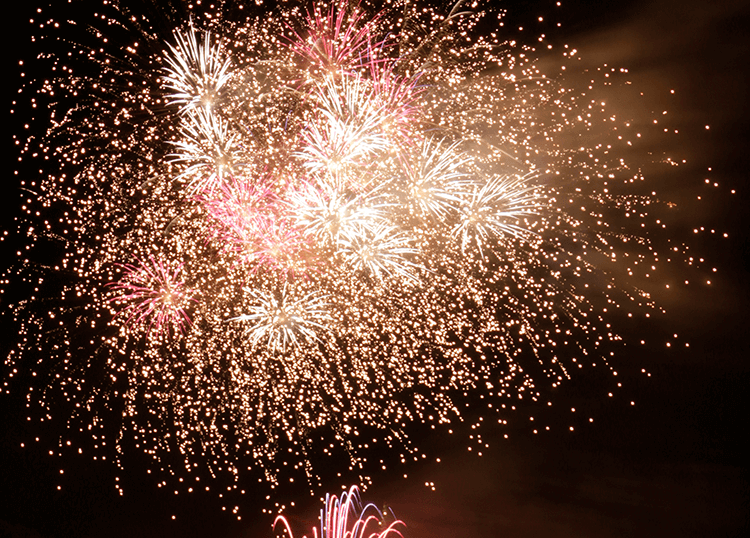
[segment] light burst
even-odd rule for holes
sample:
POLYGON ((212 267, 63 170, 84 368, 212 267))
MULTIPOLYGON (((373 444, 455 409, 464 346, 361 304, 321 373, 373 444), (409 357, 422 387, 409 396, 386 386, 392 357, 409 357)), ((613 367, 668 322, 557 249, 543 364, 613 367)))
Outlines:
MULTIPOLYGON (((31 191, 24 228, 32 246, 53 244, 63 253, 51 263, 23 256, 12 270, 13 281, 55 282, 43 304, 20 300, 9 309, 23 337, 6 360, 14 376, 34 350, 44 349, 41 370, 65 378, 65 386, 88 386, 87 364, 112 382, 96 389, 64 392, 82 422, 97 433, 105 416, 116 423, 118 452, 130 434, 161 470, 176 456, 192 472, 226 473, 238 481, 244 469, 259 470, 271 486, 298 475, 315 487, 322 484, 316 471, 334 462, 367 483, 367 448, 378 441, 401 453, 403 461, 420 457, 407 435, 411 421, 439 426, 460 420, 463 402, 477 394, 500 414, 518 398, 534 400, 584 366, 604 364, 620 340, 607 319, 612 310, 638 312, 655 308, 651 295, 631 283, 613 262, 628 258, 638 268, 665 264, 644 227, 658 201, 637 191, 644 178, 617 153, 633 133, 622 126, 613 144, 581 142, 612 119, 602 102, 543 73, 533 61, 541 52, 503 36, 494 2, 456 3, 451 9, 419 8, 409 0, 337 2, 246 12, 222 6, 197 12, 173 1, 166 35, 120 5, 108 5, 101 17, 119 28, 117 45, 98 33, 102 51, 78 44, 54 63, 67 74, 35 86, 39 100, 53 101, 50 132, 40 144, 48 175, 24 187, 31 191), (85 73, 67 76, 69 59, 85 73)), ((49 391, 29 398, 54 408, 49 391)), ((353 493, 341 501, 340 515, 349 513, 353 493)), ((22 155, 37 151, 27 140, 22 155)), ((567 48, 560 61, 572 61, 567 48)))

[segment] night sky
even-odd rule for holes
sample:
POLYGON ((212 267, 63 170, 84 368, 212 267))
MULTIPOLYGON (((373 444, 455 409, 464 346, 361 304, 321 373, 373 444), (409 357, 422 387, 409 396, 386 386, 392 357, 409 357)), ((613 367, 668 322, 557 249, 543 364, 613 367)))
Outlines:
MULTIPOLYGON (((658 298, 668 313, 649 324, 625 323, 618 328, 628 345, 614 361, 625 386, 610 399, 600 382, 601 373, 581 374, 552 393, 553 409, 520 408, 505 428, 485 431, 491 446, 481 458, 468 451, 465 438, 448 439, 416 431, 415 441, 433 457, 430 463, 378 474, 364 498, 391 508, 407 525, 405 537, 489 537, 744 536, 750 522, 750 494, 747 455, 749 361, 750 221, 748 185, 750 66, 750 6, 744 1, 655 0, 600 2, 565 0, 562 11, 563 29, 550 33, 551 40, 577 47, 585 63, 629 68, 634 87, 645 93, 639 102, 617 104, 635 116, 651 110, 669 110, 668 125, 682 133, 666 146, 652 148, 688 161, 664 177, 663 191, 677 198, 696 191, 704 194, 704 203, 679 207, 672 228, 718 269, 711 286, 693 285, 658 298), (558 429, 535 436, 525 416, 545 412, 558 429), (665 336, 674 333, 691 346, 664 347, 665 336), (572 406, 596 418, 591 425, 569 412, 572 406), (717 234, 690 235, 696 225, 716 230, 717 234), (719 188, 703 187, 706 177, 719 188), (640 376, 641 367, 650 371, 651 377, 640 376)), ((241 506, 242 520, 236 521, 213 495, 178 496, 157 487, 136 455, 124 473, 84 456, 63 461, 47 454, 63 431, 64 421, 42 425, 27 423, 22 388, 0 398, 0 537, 270 537, 272 517, 260 512, 265 491, 249 492, 241 506), (121 498, 113 484, 117 473, 125 493, 121 498)), ((13 91, 19 80, 18 59, 31 60, 26 49, 32 29, 28 22, 39 1, 21 3, 19 18, 11 18, 5 85, 13 91)), ((315 523, 320 503, 301 490, 296 507, 287 513, 300 536, 315 523)), ((8 170, 2 229, 12 231, 19 178, 12 175, 8 170)), ((506 2, 510 11, 547 13, 554 9, 554 2, 506 2)), ((16 337, 0 317, 3 357, 16 337)), ((21 131, 25 118, 13 115, 6 144, 12 146, 11 133, 21 131)), ((0 245, 3 263, 16 255, 12 239, 0 245)))

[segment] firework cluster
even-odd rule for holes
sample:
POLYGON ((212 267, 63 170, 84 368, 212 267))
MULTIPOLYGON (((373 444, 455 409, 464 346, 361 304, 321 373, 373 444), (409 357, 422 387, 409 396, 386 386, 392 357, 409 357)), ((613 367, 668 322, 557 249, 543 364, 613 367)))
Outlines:
POLYGON ((618 338, 602 315, 608 310, 650 308, 649 295, 618 284, 610 265, 618 255, 647 267, 659 257, 640 232, 653 200, 627 191, 642 178, 602 143, 582 146, 581 134, 608 117, 603 104, 564 87, 534 65, 535 50, 503 37, 503 14, 488 4, 459 2, 445 11, 398 0, 379 5, 342 0, 231 16, 218 9, 194 17, 168 11, 171 35, 157 32, 146 19, 105 1, 102 16, 113 33, 94 31, 87 42, 53 62, 61 77, 41 84, 40 95, 54 101, 51 128, 40 147, 60 169, 30 186, 27 233, 33 246, 53 245, 62 255, 46 265, 24 256, 13 270, 49 291, 44 303, 21 301, 11 309, 23 336, 6 361, 12 370, 40 348, 39 370, 49 373, 52 389, 29 396, 51 410, 61 391, 82 426, 104 439, 114 420, 116 451, 133 444, 159 462, 179 458, 187 473, 227 473, 235 480, 247 467, 272 484, 297 478, 318 486, 317 468, 326 460, 366 481, 368 449, 387 444, 406 461, 422 454, 408 442, 408 423, 421 422, 434 427, 460 419, 464 400, 480 397, 500 413, 520 398, 537 399, 544 385, 556 386, 576 369, 601 361, 618 338), (94 74, 77 74, 85 61, 94 74))

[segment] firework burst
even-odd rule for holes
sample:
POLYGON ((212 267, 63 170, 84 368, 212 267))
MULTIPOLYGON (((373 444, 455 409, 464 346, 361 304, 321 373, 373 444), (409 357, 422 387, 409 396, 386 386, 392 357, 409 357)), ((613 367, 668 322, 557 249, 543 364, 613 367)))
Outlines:
MULTIPOLYGON (((313 538, 404 538, 401 529, 404 523, 399 520, 395 520, 384 526, 384 517, 374 504, 368 503, 363 506, 360 497, 358 488, 354 486, 339 496, 326 494, 324 506, 320 513, 320 532, 313 526, 312 533, 313 538)), ((274 528, 281 527, 290 538, 295 537, 287 520, 284 516, 278 515, 274 523, 274 528)))
MULTIPOLYGON (((132 432, 160 469, 176 454, 189 472, 226 472, 237 481, 243 461, 273 486, 299 475, 316 488, 320 463, 344 457, 345 468, 366 484, 367 448, 378 441, 402 452, 402 461, 421 456, 407 436, 409 421, 437 426, 461 419, 459 408, 466 395, 481 394, 492 410, 502 412, 511 397, 536 400, 547 383, 554 387, 584 365, 602 363, 619 338, 605 318, 608 309, 652 309, 651 295, 616 279, 610 263, 621 253, 643 266, 657 266, 660 257, 630 215, 645 219, 656 201, 628 190, 641 179, 608 144, 581 147, 581 134, 610 119, 604 105, 551 79, 534 66, 534 49, 483 31, 504 16, 491 5, 457 3, 452 10, 420 9, 407 0, 376 4, 339 1, 252 14, 221 7, 180 17, 172 10, 165 35, 122 7, 110 6, 103 17, 129 35, 115 46, 100 33, 102 55, 81 45, 72 49, 90 74, 63 76, 36 88, 41 99, 60 99, 41 147, 60 167, 36 184, 27 219, 32 245, 54 242, 63 253, 51 266, 26 258, 11 270, 27 282, 54 274, 61 287, 42 314, 21 300, 10 309, 24 337, 5 362, 16 370, 35 349, 46 349, 44 364, 63 364, 67 386, 87 384, 85 363, 105 370, 118 386, 64 393, 75 406, 81 397, 97 425, 120 398, 131 412, 111 414, 118 427, 117 446, 132 432), (87 326, 86 336, 75 338, 77 326, 87 326), (63 213, 58 223, 45 215, 63 213)), ((69 72, 63 56, 54 65, 69 72)))
POLYGON ((252 347, 260 344, 273 352, 283 352, 292 347, 296 347, 302 344, 301 339, 318 340, 317 332, 325 330, 330 318, 327 314, 325 299, 314 292, 295 300, 291 298, 286 288, 277 297, 266 291, 248 288, 244 290, 252 296, 253 306, 249 308, 249 312, 228 320, 248 323, 247 333, 252 347))
POLYGON ((180 267, 172 270, 165 261, 152 257, 146 262, 138 260, 135 264, 122 264, 123 276, 121 280, 112 284, 112 288, 118 292, 111 302, 120 307, 119 313, 126 318, 124 322, 126 326, 146 326, 148 330, 159 333, 171 330, 182 333, 184 328, 190 324, 190 319, 186 311, 192 299, 190 290, 186 287, 180 267))

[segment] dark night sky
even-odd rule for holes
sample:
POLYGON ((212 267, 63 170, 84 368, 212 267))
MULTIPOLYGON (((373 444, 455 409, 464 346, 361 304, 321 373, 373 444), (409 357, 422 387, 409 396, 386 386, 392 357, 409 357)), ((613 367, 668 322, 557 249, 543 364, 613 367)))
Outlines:
MULTIPOLYGON (((628 348, 617 361, 634 371, 647 367, 653 377, 625 376, 625 387, 611 400, 597 385, 593 375, 578 377, 551 397, 557 409, 588 408, 596 418, 594 424, 536 437, 521 419, 504 429, 488 432, 491 447, 481 459, 466 451, 466 443, 424 438, 422 445, 435 445, 443 463, 407 469, 409 480, 380 474, 366 497, 381 505, 386 502, 407 525, 406 538, 469 536, 477 537, 744 536, 749 525, 750 489, 746 462, 750 444, 743 435, 748 425, 749 344, 750 326, 748 319, 750 241, 748 172, 750 72, 750 8, 745 1, 655 0, 604 2, 563 2, 563 29, 554 38, 578 48, 586 63, 629 67, 634 86, 645 92, 640 107, 669 110, 669 125, 681 131, 676 147, 662 148, 689 161, 671 176, 674 190, 695 188, 706 176, 722 185, 697 211, 678 216, 676 230, 697 224, 731 234, 728 240, 695 240, 696 249, 720 269, 712 288, 697 286, 663 299, 669 314, 652 328, 631 328, 624 339, 678 332, 691 347, 669 350, 658 344, 628 348), (663 102, 670 87, 677 90, 675 97, 663 102), (435 482, 436 492, 425 487, 425 482, 435 482)), ((60 463, 45 453, 55 443, 54 433, 40 443, 30 442, 41 432, 26 425, 21 399, 2 397, 0 407, 0 536, 51 537, 270 537, 270 517, 261 515, 252 493, 246 501, 240 523, 223 512, 214 497, 177 498, 158 488, 141 469, 123 475, 125 497, 118 497, 111 468, 83 457, 66 462, 66 475, 59 476, 60 463)), ((14 67, 5 84, 13 89, 18 79, 16 65, 29 36, 28 15, 38 2, 23 6, 21 21, 12 31, 6 55, 14 67)), ((313 524, 319 505, 307 500, 291 513, 301 532, 313 524)), ((556 419, 566 429, 571 413, 560 412, 556 419)), ((553 9, 554 2, 540 2, 539 15, 553 9)), ((15 337, 2 327, 5 343, 15 337)), ((11 121, 14 130, 22 117, 11 121)))

